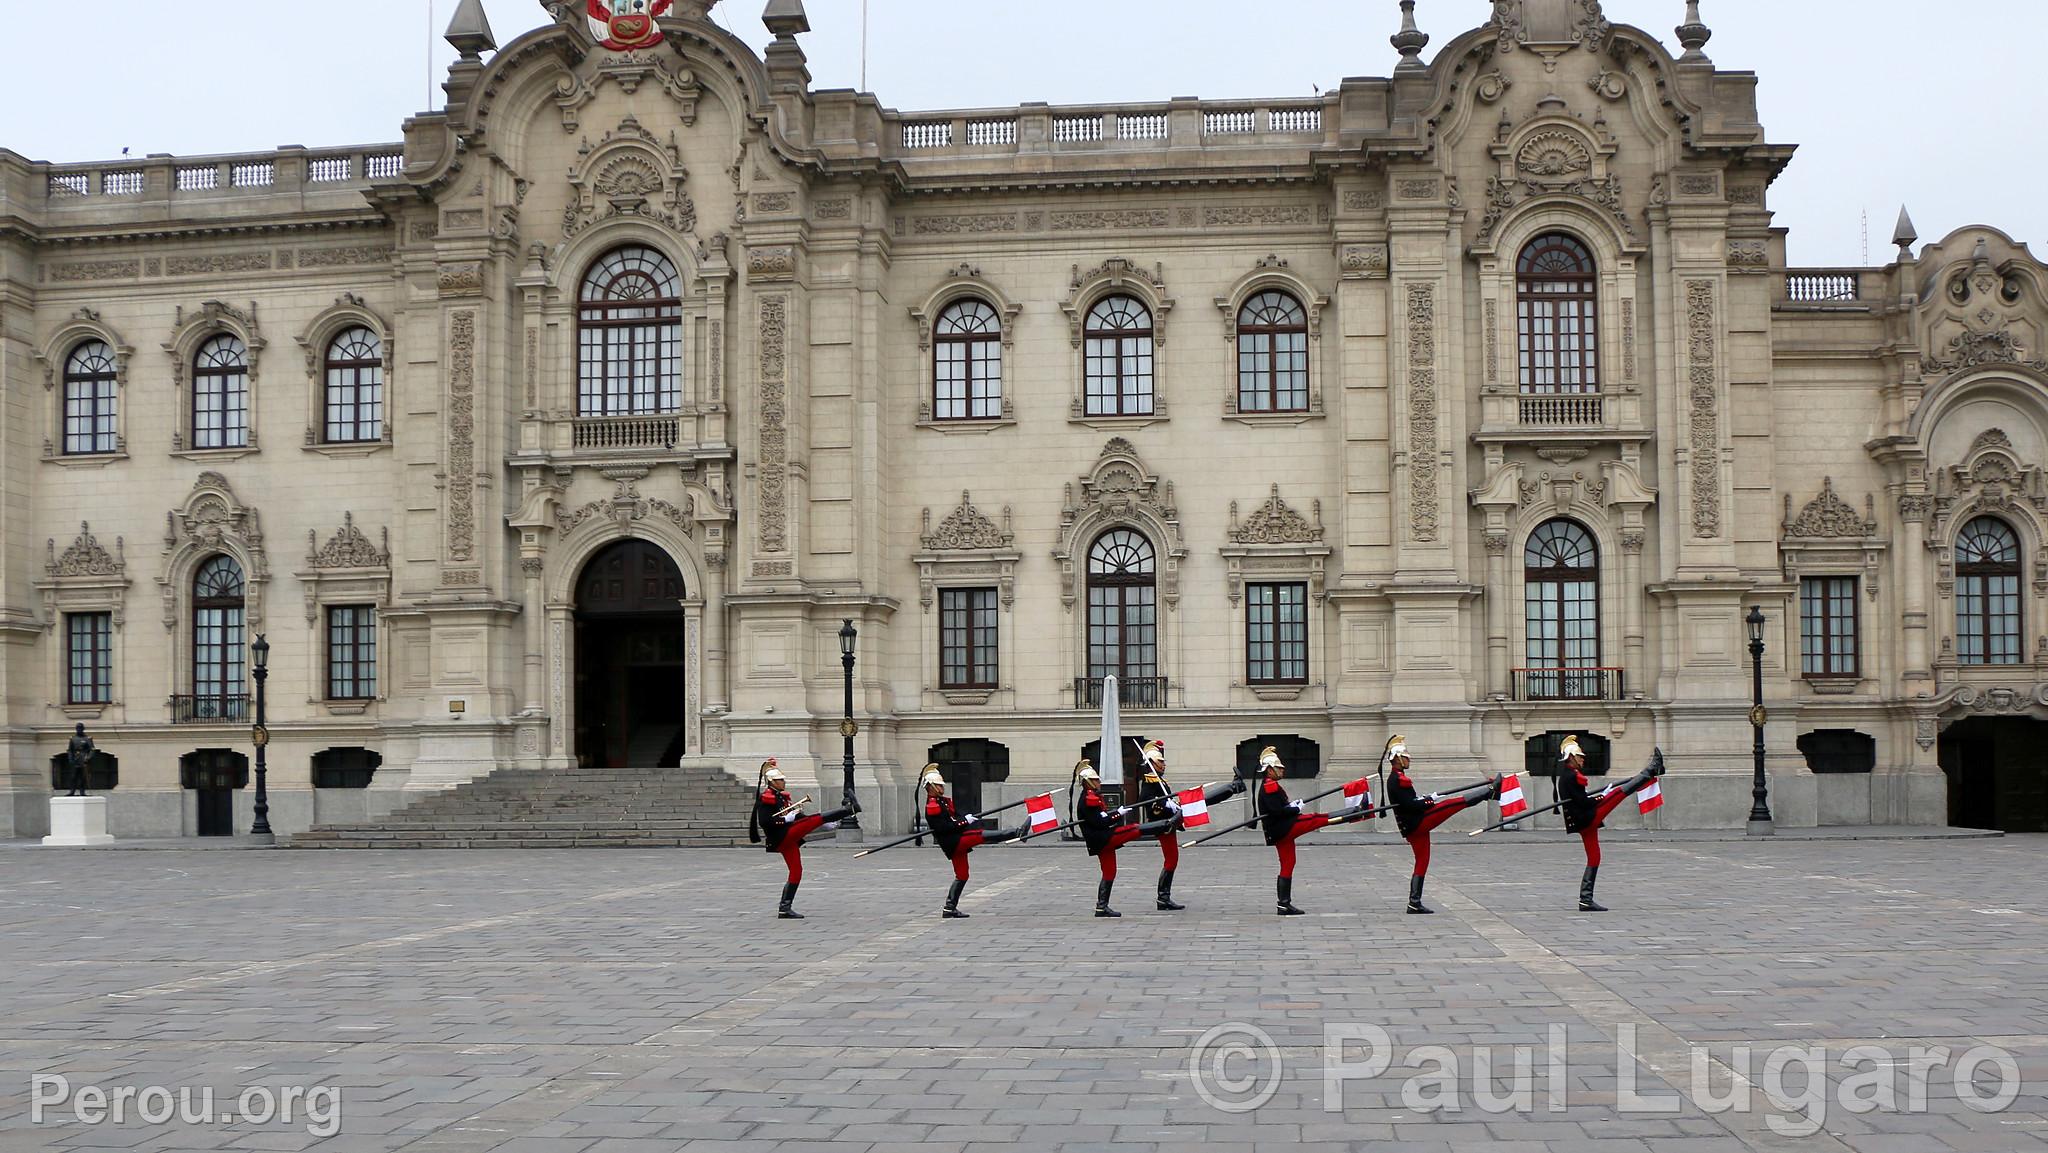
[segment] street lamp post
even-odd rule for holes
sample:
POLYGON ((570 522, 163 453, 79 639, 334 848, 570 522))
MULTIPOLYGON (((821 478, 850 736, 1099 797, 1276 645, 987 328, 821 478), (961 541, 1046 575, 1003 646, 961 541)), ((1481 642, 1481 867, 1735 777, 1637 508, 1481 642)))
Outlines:
MULTIPOLYGON (((854 700, 854 684, 853 680, 857 631, 850 619, 844 619, 839 635, 844 675, 844 714, 840 729, 843 741, 843 789, 846 807, 852 808, 855 802, 854 765, 855 761, 854 740, 860 729, 853 716, 854 700)), ((858 831, 860 827, 857 814, 850 814, 840 824, 841 829, 858 831)))
POLYGON ((1750 836, 1770 836, 1774 832, 1772 816, 1768 806, 1768 785, 1766 776, 1764 727, 1767 719, 1763 698, 1762 656, 1764 651, 1765 618, 1760 606, 1752 605, 1746 618, 1753 675, 1753 702, 1749 717, 1753 730, 1753 751, 1754 771, 1752 793, 1753 802, 1747 830, 1750 836))
POLYGON ((252 646, 254 662, 252 672, 255 683, 255 721, 252 733, 255 755, 256 788, 254 806, 254 819, 250 834, 255 837, 269 837, 273 835, 268 819, 267 782, 267 750, 268 738, 266 704, 267 663, 270 647, 264 635, 258 634, 252 646))

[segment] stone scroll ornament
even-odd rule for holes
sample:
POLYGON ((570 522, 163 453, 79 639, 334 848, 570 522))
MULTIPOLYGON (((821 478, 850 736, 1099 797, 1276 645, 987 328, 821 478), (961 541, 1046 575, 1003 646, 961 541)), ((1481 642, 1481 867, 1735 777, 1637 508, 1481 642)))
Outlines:
POLYGON ((655 46, 663 42, 664 36, 656 20, 672 8, 673 0, 587 0, 587 17, 592 35, 602 47, 614 51, 624 51, 655 46))

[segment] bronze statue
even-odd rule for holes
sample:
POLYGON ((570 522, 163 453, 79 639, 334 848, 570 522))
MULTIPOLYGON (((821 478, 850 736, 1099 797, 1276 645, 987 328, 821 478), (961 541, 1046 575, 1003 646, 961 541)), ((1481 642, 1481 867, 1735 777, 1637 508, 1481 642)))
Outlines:
POLYGON ((76 726, 68 745, 67 758, 71 779, 69 796, 86 796, 87 775, 90 764, 96 752, 95 744, 85 732, 85 727, 81 721, 76 726))

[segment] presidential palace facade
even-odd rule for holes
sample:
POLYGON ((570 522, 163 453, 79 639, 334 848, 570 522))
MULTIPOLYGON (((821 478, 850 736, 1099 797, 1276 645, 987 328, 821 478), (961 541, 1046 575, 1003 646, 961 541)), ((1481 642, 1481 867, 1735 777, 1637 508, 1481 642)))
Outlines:
POLYGON ((1064 782, 1097 731, 1105 676, 1116 676, 1125 734, 1164 738, 1180 782, 1221 779, 1273 743, 1298 775, 1359 774, 1400 731, 1429 787, 1546 765, 1567 732, 1620 774, 1666 754, 1664 826, 1741 826, 1752 806, 1751 610, 1761 610, 1763 725, 1778 823, 2048 826, 2048 266, 1991 226, 1922 242, 1902 213, 1891 262, 1863 268, 1789 268, 1770 189, 1795 157, 1757 122, 1756 74, 1717 68, 1695 15, 1668 45, 1584 0, 1498 0, 1486 26, 1432 41, 1389 4, 1390 77, 1348 79, 1319 97, 897 112, 865 93, 811 86, 800 0, 766 3, 772 44, 758 56, 708 18, 709 0, 595 26, 581 4, 543 3, 534 28, 501 43, 470 0, 451 25, 446 107, 405 121, 402 143, 87 164, 0 158, 0 820, 15 837, 44 832, 55 758, 80 722, 104 751, 92 774, 119 836, 246 830, 256 636, 264 637, 271 819, 281 833, 378 814, 499 768, 721 766, 746 781, 774 753, 799 793, 838 793, 846 621, 853 626, 857 775, 873 827, 905 827, 912 774, 936 758, 977 805, 1064 782))

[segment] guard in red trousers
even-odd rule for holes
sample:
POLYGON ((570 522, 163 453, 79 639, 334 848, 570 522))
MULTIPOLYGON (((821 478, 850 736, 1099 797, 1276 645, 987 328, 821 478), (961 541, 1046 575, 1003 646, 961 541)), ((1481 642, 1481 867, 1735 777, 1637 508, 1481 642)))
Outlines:
POLYGON ((1102 794, 1099 775, 1090 762, 1084 759, 1076 764, 1074 783, 1081 791, 1073 807, 1073 818, 1079 823, 1089 855, 1097 858, 1101 873, 1094 915, 1098 917, 1121 917, 1108 903, 1116 875, 1116 849, 1141 837, 1156 835, 1172 828, 1179 818, 1131 825, 1123 823, 1122 818, 1132 810, 1129 806, 1109 808, 1102 794))
POLYGON ((1382 768, 1386 775, 1386 797, 1393 810, 1399 831, 1411 848, 1414 860, 1406 912, 1410 914, 1432 914, 1436 911, 1424 905, 1421 899, 1431 854, 1431 830, 1465 809, 1497 797, 1500 790, 1500 779, 1446 794, 1419 795, 1408 772, 1411 762, 1404 736, 1394 735, 1388 740, 1383 757, 1382 768))
POLYGON ((928 762, 920 779, 925 792, 924 809, 925 823, 934 840, 952 863, 954 876, 942 912, 944 918, 966 919, 969 915, 958 910, 958 903, 969 877, 969 855, 975 847, 1017 839, 1028 834, 1029 825, 984 834, 974 813, 959 814, 952 798, 945 795, 946 783, 937 764, 928 762))
MULTIPOLYGON (((1137 798, 1141 812, 1148 823, 1165 822, 1167 827, 1156 836, 1162 850, 1162 869, 1158 880, 1157 908, 1162 911, 1179 911, 1185 907, 1172 900, 1172 886, 1179 859, 1178 832, 1182 828, 1180 806, 1166 773, 1164 742, 1156 739, 1145 743, 1142 752, 1145 768, 1138 787, 1137 798)), ((1211 805, 1245 790, 1243 781, 1234 779, 1230 783, 1205 790, 1204 798, 1211 805)))
POLYGON ((763 762, 757 781, 757 791, 749 828, 750 842, 764 842, 767 851, 781 853, 787 866, 787 879, 782 890, 778 916, 783 919, 802 919, 803 915, 794 911, 793 900, 802 879, 801 844, 807 836, 818 831, 836 828, 839 821, 859 811, 858 801, 848 796, 849 807, 814 815, 805 815, 799 810, 810 798, 792 799, 786 789, 786 782, 773 757, 763 762))
POLYGON ((1285 767, 1275 748, 1269 745, 1261 751, 1259 764, 1264 779, 1259 790, 1259 808, 1265 842, 1277 850, 1279 871, 1276 881, 1276 914, 1284 916, 1301 915, 1305 912, 1291 902, 1292 879, 1296 860, 1295 839, 1331 823, 1331 814, 1302 812, 1303 802, 1290 800, 1280 781, 1284 777, 1285 767))
POLYGON ((1561 769, 1557 781, 1566 830, 1581 835, 1586 861, 1581 881, 1578 910, 1588 912, 1603 912, 1608 910, 1595 900, 1594 891, 1601 860, 1598 831, 1613 810, 1663 774, 1664 768, 1660 751, 1654 756, 1650 766, 1628 781, 1609 786, 1597 794, 1590 793, 1588 780, 1584 773, 1585 755, 1574 734, 1568 735, 1560 748, 1561 769))

